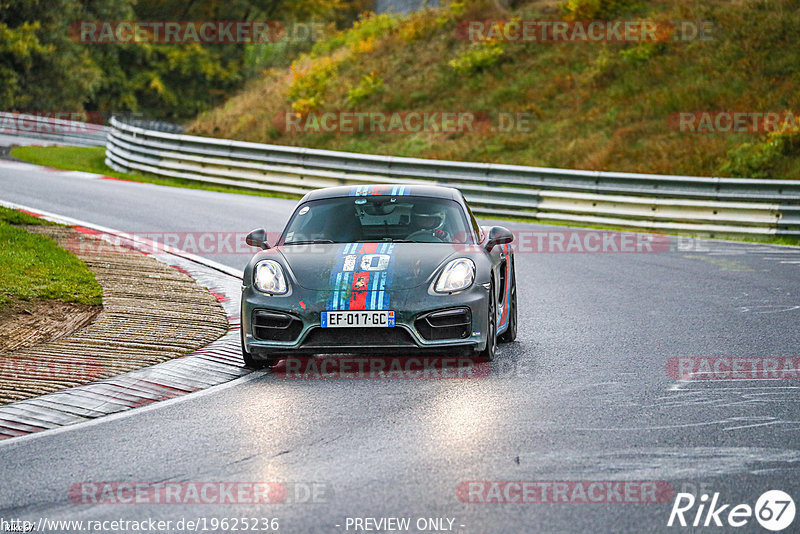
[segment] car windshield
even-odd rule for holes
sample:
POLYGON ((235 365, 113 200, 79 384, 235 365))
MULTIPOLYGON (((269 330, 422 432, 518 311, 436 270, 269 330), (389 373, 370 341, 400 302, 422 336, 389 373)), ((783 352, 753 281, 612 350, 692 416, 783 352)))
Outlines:
POLYGON ((340 197, 307 202, 298 208, 291 218, 284 233, 284 245, 318 243, 378 242, 382 241, 428 243, 474 243, 463 208, 453 200, 429 197, 409 196, 369 196, 365 197, 340 197))

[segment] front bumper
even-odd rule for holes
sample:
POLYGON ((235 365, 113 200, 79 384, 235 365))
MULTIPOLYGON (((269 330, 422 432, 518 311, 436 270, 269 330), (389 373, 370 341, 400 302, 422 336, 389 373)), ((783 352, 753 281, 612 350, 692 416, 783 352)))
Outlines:
POLYGON ((362 353, 376 356, 401 353, 459 353, 467 355, 485 348, 486 339, 489 291, 485 286, 476 283, 468 289, 451 295, 432 295, 423 287, 405 290, 392 290, 389 309, 395 311, 395 328, 321 328, 320 313, 325 311, 331 292, 305 289, 294 285, 289 295, 279 296, 266 295, 249 286, 242 287, 241 314, 244 346, 256 358, 265 358, 288 354, 301 355, 337 353, 362 353), (469 318, 465 325, 464 315, 469 318))

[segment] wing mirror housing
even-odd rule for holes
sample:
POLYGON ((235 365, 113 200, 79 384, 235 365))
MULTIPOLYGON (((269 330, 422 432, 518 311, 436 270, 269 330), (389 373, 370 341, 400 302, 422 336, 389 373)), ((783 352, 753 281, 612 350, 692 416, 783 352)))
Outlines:
POLYGON ((489 230, 487 240, 485 246, 486 251, 489 252, 496 246, 513 242, 514 236, 511 231, 504 227, 498 226, 494 226, 489 230))
POLYGON ((251 231, 246 237, 246 242, 249 246, 258 247, 264 250, 271 248, 267 241, 267 237, 266 230, 262 228, 251 231))

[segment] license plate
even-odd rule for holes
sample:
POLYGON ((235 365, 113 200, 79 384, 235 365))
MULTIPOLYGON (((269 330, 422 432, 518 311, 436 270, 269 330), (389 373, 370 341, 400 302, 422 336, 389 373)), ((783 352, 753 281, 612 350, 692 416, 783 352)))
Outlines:
POLYGON ((395 327, 395 311, 323 311, 321 314, 321 327, 327 328, 342 327, 395 327))

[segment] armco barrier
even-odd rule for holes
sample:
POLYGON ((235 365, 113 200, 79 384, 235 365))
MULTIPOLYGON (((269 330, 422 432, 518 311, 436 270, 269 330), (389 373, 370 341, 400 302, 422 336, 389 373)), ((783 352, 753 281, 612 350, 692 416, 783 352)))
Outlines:
POLYGON ((103 146, 106 141, 108 128, 98 124, 65 120, 29 113, 0 112, 0 135, 10 135, 52 141, 61 144, 73 146, 103 146))
POLYGON ((106 163, 117 171, 134 171, 285 194, 301 195, 312 189, 334 185, 376 183, 434 183, 456 187, 463 192, 477 214, 489 217, 500 216, 534 220, 719 235, 765 235, 800 236, 800 180, 771 180, 653 175, 556 169, 506 165, 432 160, 340 152, 183 135, 140 128, 112 118, 107 139, 106 163))

